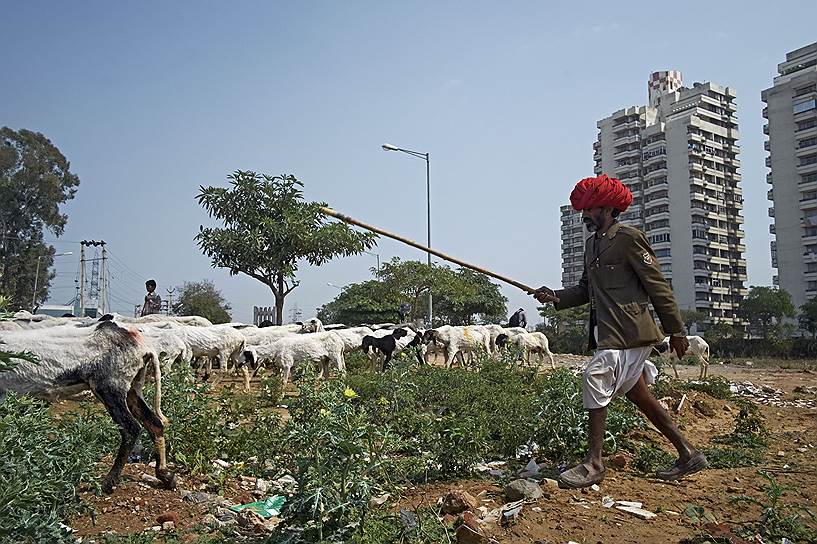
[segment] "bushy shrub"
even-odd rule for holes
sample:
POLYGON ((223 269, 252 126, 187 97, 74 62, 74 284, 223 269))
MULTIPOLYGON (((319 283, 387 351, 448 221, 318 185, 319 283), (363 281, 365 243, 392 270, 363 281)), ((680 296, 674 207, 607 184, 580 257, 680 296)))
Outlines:
POLYGON ((57 419, 52 418, 47 405, 39 401, 10 393, 0 407, 0 515, 0 541, 12 543, 31 542, 73 542, 74 538, 60 526, 60 520, 81 508, 77 487, 84 484, 98 485, 98 458, 105 452, 111 451, 117 445, 119 436, 107 415, 86 404, 77 415, 67 415, 57 419))

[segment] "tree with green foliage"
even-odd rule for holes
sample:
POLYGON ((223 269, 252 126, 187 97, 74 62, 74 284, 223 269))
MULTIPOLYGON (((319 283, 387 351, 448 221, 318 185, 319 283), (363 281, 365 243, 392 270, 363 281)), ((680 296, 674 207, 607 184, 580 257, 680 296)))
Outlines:
POLYGON ((435 314, 441 318, 443 323, 454 325, 469 325, 479 323, 498 323, 506 321, 507 309, 507 298, 501 292, 499 285, 490 281, 488 276, 466 268, 459 268, 455 270, 446 269, 443 282, 434 288, 435 306, 435 314))
POLYGON ((212 280, 204 280, 196 282, 186 282, 179 289, 178 301, 171 307, 176 315, 192 315, 204 317, 216 324, 229 322, 231 318, 230 314, 231 306, 217 289, 212 280))
POLYGON ((399 313, 400 297, 395 293, 389 292, 380 280, 369 280, 363 282, 347 285, 336 298, 322 306, 316 316, 324 323, 341 323, 349 325, 357 325, 369 323, 397 322, 400 318, 399 313))
POLYGON ((372 269, 376 279, 346 286, 338 296, 319 310, 318 317, 326 323, 341 323, 356 325, 364 323, 393 322, 404 318, 410 320, 422 318, 427 312, 426 292, 433 287, 435 300, 435 325, 443 324, 464 325, 480 322, 498 322, 504 319, 507 312, 507 299, 502 294, 498 285, 491 282, 487 276, 462 268, 454 270, 445 266, 435 265, 429 266, 418 261, 402 261, 397 257, 383 264, 379 270, 372 269), (399 309, 401 304, 409 304, 411 308, 407 316, 400 316, 399 309))
POLYGON ((44 242, 44 231, 48 230, 56 236, 62 235, 68 216, 60 212, 60 206, 74 197, 80 182, 78 177, 70 171, 70 163, 44 134, 22 129, 16 131, 4 126, 0 131, 0 289, 9 297, 11 308, 30 308, 38 263, 40 269, 34 301, 36 306, 47 298, 53 273, 47 272, 53 263, 54 248, 44 242))
POLYGON ((687 331, 691 331, 690 330, 694 324, 700 325, 706 320, 708 316, 702 312, 696 310, 686 309, 681 309, 680 311, 683 322, 685 327, 687 331))
POLYGON ((544 323, 537 324, 536 329, 548 337, 552 351, 563 353, 585 354, 588 347, 588 334, 589 304, 558 311, 549 304, 538 308, 540 314, 544 319, 544 323))
POLYGON ((716 341, 727 338, 741 338, 745 335, 742 330, 736 328, 731 324, 722 321, 720 322, 716 322, 707 329, 704 335, 707 340, 712 341, 716 341))
POLYGON ((317 267, 336 257, 354 255, 373 247, 376 237, 373 233, 358 232, 339 222, 329 222, 320 209, 326 203, 305 201, 303 197, 303 183, 292 175, 271 176, 248 171, 237 171, 228 176, 230 187, 201 187, 196 199, 212 218, 223 222, 223 227, 201 227, 195 239, 203 253, 211 258, 212 266, 227 268, 231 275, 245 274, 267 285, 273 293, 276 309, 276 324, 282 324, 285 297, 299 285, 296 275, 300 260, 317 267))
POLYGON ((801 328, 811 333, 813 338, 817 338, 817 297, 811 299, 804 304, 800 306, 800 310, 799 323, 801 328))
POLYGON ((796 314, 795 307, 788 292, 783 289, 777 289, 766 286, 751 286, 749 292, 740 305, 740 314, 752 324, 760 327, 764 339, 768 338, 774 324, 781 323, 784 318, 793 318, 796 314))

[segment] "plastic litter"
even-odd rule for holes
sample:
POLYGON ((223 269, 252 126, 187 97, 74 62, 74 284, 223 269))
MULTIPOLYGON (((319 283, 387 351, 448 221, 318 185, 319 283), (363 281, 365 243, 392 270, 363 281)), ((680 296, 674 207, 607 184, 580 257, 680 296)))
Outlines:
POLYGON ((228 507, 233 511, 238 512, 245 510, 250 510, 265 519, 280 515, 281 509, 286 501, 286 497, 279 495, 274 495, 263 501, 249 503, 241 505, 235 505, 228 507))

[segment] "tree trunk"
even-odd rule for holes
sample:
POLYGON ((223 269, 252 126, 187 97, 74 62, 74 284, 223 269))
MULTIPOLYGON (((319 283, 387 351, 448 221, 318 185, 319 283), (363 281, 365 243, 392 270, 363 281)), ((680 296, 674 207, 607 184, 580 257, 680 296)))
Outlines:
POLYGON ((276 315, 276 325, 283 325, 283 315, 284 303, 285 299, 284 280, 283 275, 279 275, 277 278, 277 292, 275 293, 276 315))

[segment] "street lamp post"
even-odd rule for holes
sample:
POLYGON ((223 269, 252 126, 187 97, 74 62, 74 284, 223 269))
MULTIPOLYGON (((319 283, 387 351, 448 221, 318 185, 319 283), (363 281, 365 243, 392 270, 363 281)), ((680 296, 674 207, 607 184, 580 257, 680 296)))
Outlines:
MULTIPOLYGON (((38 255, 37 259, 37 263, 35 275, 35 279, 33 291, 32 296, 32 312, 33 314, 36 302, 36 295, 38 284, 38 278, 41 259, 43 255, 38 255)), ((59 253, 54 255, 54 257, 66 256, 74 254, 71 252, 65 252, 63 253, 59 253)))
MULTIPOLYGON (((386 151, 398 151, 425 160, 426 164, 427 206, 427 247, 431 249, 431 219, 430 196, 430 157, 429 153, 423 153, 398 147, 387 143, 382 145, 382 149, 386 151)), ((433 326, 433 299, 431 290, 429 289, 427 298, 428 302, 428 317, 429 327, 433 326)), ((427 264, 431 270, 431 253, 427 252, 427 264)))
POLYGON ((377 253, 372 252, 364 250, 363 252, 370 255, 375 256, 377 261, 377 270, 379 273, 380 269, 380 255, 377 253))

